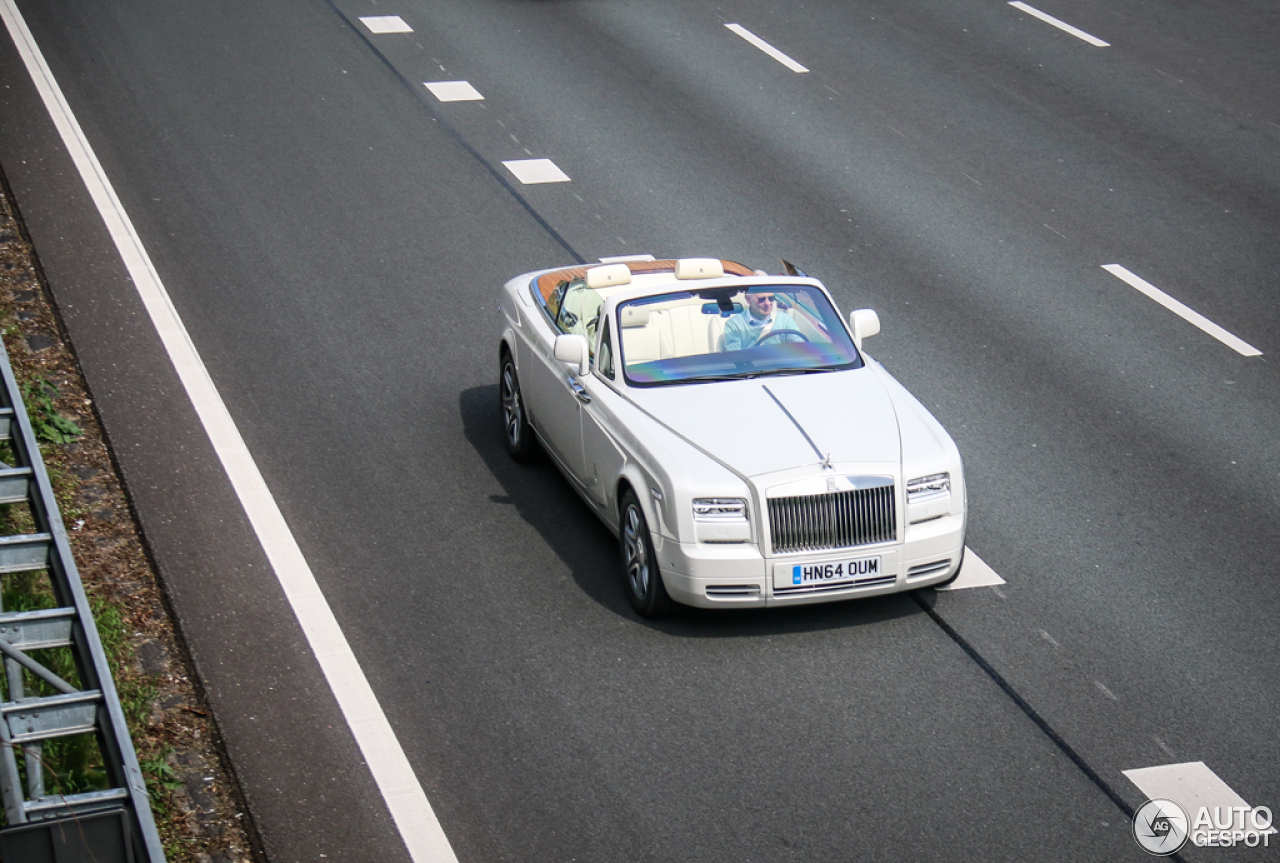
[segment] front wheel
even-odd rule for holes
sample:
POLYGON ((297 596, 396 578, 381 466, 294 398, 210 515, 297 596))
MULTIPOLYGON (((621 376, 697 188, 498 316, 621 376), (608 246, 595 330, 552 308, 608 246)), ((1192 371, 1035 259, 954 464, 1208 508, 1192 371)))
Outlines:
POLYGON ((502 416, 506 448, 513 459, 519 462, 530 462, 536 457, 536 447, 522 397, 517 373, 511 355, 503 351, 500 369, 500 407, 502 416))
POLYGON ((646 518, 634 492, 628 490, 622 498, 619 537, 626 592, 630 603, 637 613, 646 618, 657 617, 669 611, 672 603, 663 583, 646 518))

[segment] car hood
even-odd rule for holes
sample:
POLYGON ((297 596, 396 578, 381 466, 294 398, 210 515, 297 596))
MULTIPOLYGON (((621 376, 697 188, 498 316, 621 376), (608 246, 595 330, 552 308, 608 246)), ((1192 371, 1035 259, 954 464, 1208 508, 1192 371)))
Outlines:
POLYGON ((869 368, 848 371, 760 378, 749 380, 655 387, 633 392, 635 403, 676 434, 720 460, 740 474, 751 477, 807 465, 816 465, 828 457, 832 463, 869 462, 901 462, 901 441, 897 413, 892 400, 878 376, 869 368))

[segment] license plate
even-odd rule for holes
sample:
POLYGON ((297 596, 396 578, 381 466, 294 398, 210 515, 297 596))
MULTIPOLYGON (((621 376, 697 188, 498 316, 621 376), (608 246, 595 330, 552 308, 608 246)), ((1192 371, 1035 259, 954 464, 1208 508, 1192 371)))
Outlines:
POLYGON ((799 563, 791 565, 776 566, 774 575, 775 587, 797 587, 830 585, 846 583, 882 577, 885 573, 882 557, 877 555, 846 560, 817 563, 799 563))

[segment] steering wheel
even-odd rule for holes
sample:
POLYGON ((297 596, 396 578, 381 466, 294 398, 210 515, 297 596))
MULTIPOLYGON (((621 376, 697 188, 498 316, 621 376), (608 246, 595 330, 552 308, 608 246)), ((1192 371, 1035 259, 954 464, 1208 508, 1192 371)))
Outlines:
POLYGON ((794 329, 775 329, 764 336, 755 344, 760 345, 772 338, 785 335, 794 335, 799 337, 803 342, 807 343, 811 341, 804 333, 794 329))

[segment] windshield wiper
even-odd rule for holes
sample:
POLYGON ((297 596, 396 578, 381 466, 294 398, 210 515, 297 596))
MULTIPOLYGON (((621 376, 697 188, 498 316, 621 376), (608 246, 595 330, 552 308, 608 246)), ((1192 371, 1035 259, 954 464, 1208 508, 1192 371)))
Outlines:
POLYGON ((740 380, 748 380, 764 376, 771 376, 794 375, 829 372, 835 369, 825 368, 788 368, 768 370, 754 370, 729 374, 693 376, 679 379, 678 383, 717 382, 740 380))
POLYGON ((762 376, 775 376, 784 375, 803 374, 824 373, 836 370, 828 367, 820 367, 818 368, 787 368, 756 372, 754 374, 762 376))
POLYGON ((685 383, 718 382, 751 379, 759 376, 762 372, 752 371, 732 374, 718 375, 706 375, 681 378, 670 383, 685 383))

